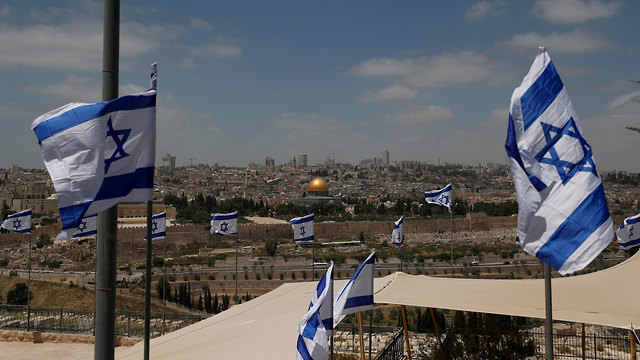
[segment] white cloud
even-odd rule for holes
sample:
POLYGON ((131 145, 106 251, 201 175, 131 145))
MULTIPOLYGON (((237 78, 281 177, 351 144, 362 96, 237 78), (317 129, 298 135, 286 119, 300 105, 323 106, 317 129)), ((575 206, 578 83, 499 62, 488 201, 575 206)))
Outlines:
POLYGON ((361 76, 369 77, 374 76, 405 76, 405 80, 410 86, 419 87, 439 87, 451 84, 466 84, 483 81, 494 84, 508 82, 510 78, 509 72, 504 71, 504 63, 491 60, 481 54, 470 51, 462 51, 455 53, 445 53, 430 57, 422 57, 399 60, 386 58, 382 59, 373 59, 364 61, 350 69, 351 73, 361 76))
POLYGON ((210 31, 214 28, 212 24, 202 19, 198 18, 191 18, 189 21, 191 27, 197 30, 210 31))
POLYGON ((497 45, 515 49, 535 49, 539 46, 544 46, 552 53, 584 53, 601 51, 613 48, 615 46, 598 34, 587 33, 577 29, 570 33, 554 33, 546 35, 541 35, 536 32, 532 32, 524 34, 516 34, 511 38, 497 45))
POLYGON ((562 24, 570 24, 583 23, 592 20, 610 18, 617 14, 622 7, 622 3, 617 1, 609 2, 605 2, 597 0, 538 0, 534 5, 531 13, 550 22, 562 24))
POLYGON ((470 20, 475 20, 483 18, 494 17, 502 15, 506 13, 508 5, 506 1, 502 0, 496 0, 492 1, 484 0, 476 3, 469 8, 465 13, 465 19, 470 20))
MULTIPOLYGON (((22 91, 32 94, 39 94, 52 99, 70 102, 80 102, 93 103, 101 101, 102 87, 96 78, 78 76, 73 74, 67 76, 64 81, 60 83, 40 86, 31 86, 23 88, 22 91)), ((144 91, 148 88, 133 84, 125 84, 119 86, 119 95, 131 94, 144 91)))
POLYGON ((415 110, 398 112, 399 113, 386 115, 385 123, 390 124, 399 125, 422 124, 432 123, 453 118, 454 114, 452 110, 446 107, 438 105, 430 105, 425 108, 415 110))
POLYGON ((640 113, 640 91, 633 92, 621 95, 613 100, 608 104, 608 109, 614 112, 623 112, 640 113))
POLYGON ((273 127, 282 129, 312 131, 334 131, 343 129, 349 126, 347 123, 343 122, 317 114, 307 114, 283 113, 275 118, 270 124, 273 127))
POLYGON ((401 85, 393 85, 377 91, 369 91, 361 95, 360 102, 365 104, 370 103, 391 101, 400 100, 412 99, 416 98, 419 94, 417 90, 409 88, 405 86, 401 85))

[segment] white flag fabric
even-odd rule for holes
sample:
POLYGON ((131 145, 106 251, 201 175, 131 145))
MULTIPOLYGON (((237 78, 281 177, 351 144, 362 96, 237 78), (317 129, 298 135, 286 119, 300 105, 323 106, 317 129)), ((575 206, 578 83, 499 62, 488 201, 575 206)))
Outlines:
POLYGON ((98 214, 82 218, 80 223, 73 234, 72 238, 78 238, 94 236, 97 234, 97 215, 98 214))
POLYGON ((238 213, 236 210, 235 212, 222 214, 216 213, 211 215, 211 234, 220 235, 237 235, 237 223, 238 213))
POLYGON ((12 232, 23 233, 31 233, 31 208, 8 216, 2 223, 1 227, 12 232))
POLYGON ((152 89, 145 92, 125 96, 106 102, 93 104, 71 103, 42 115, 33 121, 32 126, 43 152, 43 158, 56 191, 63 231, 71 232, 78 227, 82 218, 96 214, 113 206, 122 201, 144 201, 153 199, 153 181, 155 161, 156 105, 156 91, 152 89))
POLYGON ((166 234, 166 211, 158 214, 154 214, 152 217, 152 240, 160 239, 164 239, 166 234))
POLYGON ((591 148, 583 136, 583 131, 568 94, 547 52, 543 49, 536 59, 519 87, 514 90, 511 100, 508 132, 505 147, 508 154, 519 206, 518 219, 518 241, 527 253, 540 259, 564 275, 583 269, 613 240, 613 222, 610 216, 601 180, 594 162, 591 148))
POLYGON ((403 217, 399 218, 394 224, 393 230, 391 236, 392 243, 398 246, 402 246, 403 244, 403 217))
POLYGON ((640 245, 640 229, 634 229, 636 223, 640 222, 640 214, 633 216, 625 219, 616 232, 618 243, 621 248, 625 249, 629 249, 636 246, 640 245))
POLYGON ((372 309, 374 304, 373 293, 374 274, 375 252, 374 248, 370 254, 346 285, 342 288, 338 295, 334 300, 333 307, 333 313, 334 327, 339 323, 343 316, 354 313, 367 310, 372 309))
POLYGON ((314 241, 314 214, 310 214, 305 216, 291 219, 290 223, 292 226, 294 234, 294 242, 314 241))
POLYGON ((436 204, 447 208, 451 213, 451 195, 452 191, 451 188, 451 184, 449 184, 442 189, 433 191, 425 192, 425 201, 428 203, 436 204))
POLYGON ((319 282, 314 292, 307 312, 301 320, 298 326, 297 355, 297 359, 306 360, 325 360, 329 358, 330 352, 328 341, 328 337, 332 332, 332 322, 333 272, 333 261, 319 282))

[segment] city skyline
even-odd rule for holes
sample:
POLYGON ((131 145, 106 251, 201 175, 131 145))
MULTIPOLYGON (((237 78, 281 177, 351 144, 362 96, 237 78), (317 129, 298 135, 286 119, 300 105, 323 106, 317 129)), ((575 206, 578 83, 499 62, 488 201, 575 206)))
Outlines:
MULTIPOLYGON (((640 85, 629 80, 639 80, 640 50, 635 39, 639 3, 628 1, 579 0, 506 2, 502 0, 441 3, 416 2, 407 4, 333 1, 305 4, 292 1, 269 3, 248 0, 230 3, 193 2, 187 7, 165 1, 121 3, 120 96, 147 88, 150 62, 158 61, 158 113, 156 163, 159 167, 165 154, 176 156, 176 167, 195 163, 243 166, 251 163, 262 164, 269 155, 280 165, 305 152, 309 164, 323 163, 326 158, 354 164, 389 150, 390 163, 400 160, 471 165, 507 162, 504 146, 510 97, 534 59, 540 45, 546 46, 571 96, 599 170, 640 171, 640 162, 635 159, 640 134, 627 130, 626 126, 640 127, 640 85)), ((0 6, 1 71, 5 85, 0 91, 1 167, 44 168, 41 152, 29 124, 38 116, 70 101, 93 102, 101 99, 102 33, 102 1, 10 2, 0 6)))

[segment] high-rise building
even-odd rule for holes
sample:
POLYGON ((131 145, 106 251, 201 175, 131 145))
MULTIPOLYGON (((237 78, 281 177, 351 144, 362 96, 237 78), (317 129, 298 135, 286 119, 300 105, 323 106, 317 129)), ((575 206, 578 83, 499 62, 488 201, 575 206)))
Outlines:
POLYGON ((389 152, 388 150, 384 150, 382 153, 382 161, 383 165, 388 166, 389 164, 389 152))
POLYGON ((265 166, 267 167, 271 167, 275 166, 275 162, 273 158, 271 156, 267 156, 265 159, 265 166))
POLYGON ((298 159, 297 164, 299 168, 303 168, 307 166, 307 153, 298 153, 298 159))
POLYGON ((162 157, 162 167, 166 169, 170 172, 173 172, 175 169, 175 163, 176 157, 169 154, 168 154, 162 157))

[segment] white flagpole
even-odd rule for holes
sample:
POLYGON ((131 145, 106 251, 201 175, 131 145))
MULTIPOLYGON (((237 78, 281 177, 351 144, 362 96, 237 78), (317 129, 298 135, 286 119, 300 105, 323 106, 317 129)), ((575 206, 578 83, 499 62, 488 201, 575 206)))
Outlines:
MULTIPOLYGON (((331 285, 330 287, 328 296, 329 296, 328 300, 330 301, 330 307, 331 309, 330 314, 332 315, 331 320, 331 327, 332 327, 330 343, 330 359, 333 360, 334 340, 335 327, 333 321, 333 296, 334 276, 333 261, 330 262, 330 267, 332 267, 332 270, 330 280, 331 285)), ((327 299, 324 300, 327 301, 327 299)))

